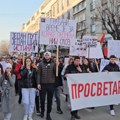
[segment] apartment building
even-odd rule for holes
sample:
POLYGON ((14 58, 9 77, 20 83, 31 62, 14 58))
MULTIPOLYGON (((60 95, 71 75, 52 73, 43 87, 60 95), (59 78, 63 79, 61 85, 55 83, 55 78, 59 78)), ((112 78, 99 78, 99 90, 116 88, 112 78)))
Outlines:
MULTIPOLYGON (((98 35, 99 37, 100 38, 102 34, 106 32, 106 31, 100 20, 98 20, 99 15, 98 11, 98 7, 101 6, 102 6, 103 11, 105 9, 107 4, 108 4, 108 0, 45 0, 40 6, 39 8, 25 24, 23 24, 21 32, 35 32, 39 31, 40 27, 40 17, 58 18, 71 19, 75 19, 77 22, 77 31, 76 29, 77 34, 77 38, 81 38, 84 34, 94 35, 98 35)), ((109 35, 108 34, 107 39, 111 39, 111 36, 109 35)))
POLYGON ((71 9, 82 0, 45 0, 40 6, 39 8, 27 22, 23 24, 21 31, 24 32, 35 32, 39 30, 40 28, 40 24, 39 26, 40 21, 40 17, 46 17, 53 18, 57 18, 63 15, 71 9))

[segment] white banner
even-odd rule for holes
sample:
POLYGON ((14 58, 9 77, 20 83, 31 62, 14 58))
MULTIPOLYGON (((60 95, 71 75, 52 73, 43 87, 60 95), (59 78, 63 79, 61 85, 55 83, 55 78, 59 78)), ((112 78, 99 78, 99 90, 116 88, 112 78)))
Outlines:
MULTIPOLYGON (((105 66, 109 64, 109 60, 105 59, 101 59, 100 68, 100 72, 103 70, 105 66)), ((116 61, 116 65, 117 63, 120 69, 120 62, 118 61, 116 61)))
POLYGON ((45 18, 41 18, 40 27, 40 44, 49 45, 54 45, 69 46, 71 45, 71 40, 74 40, 76 37, 76 24, 75 20, 61 19, 45 18))
POLYGON ((120 49, 120 40, 108 40, 108 57, 112 56, 110 55, 114 55, 119 58, 120 58, 120 51, 119 53, 120 49))
POLYGON ((69 89, 70 99, 71 103, 71 107, 72 111, 75 110, 91 107, 103 106, 108 105, 115 104, 119 104, 120 102, 120 72, 113 72, 109 73, 105 72, 100 72, 98 73, 90 73, 72 74, 68 74, 67 80, 69 89))
POLYGON ((13 52, 38 52, 38 33, 32 33, 18 32, 11 32, 10 35, 10 50, 13 52))

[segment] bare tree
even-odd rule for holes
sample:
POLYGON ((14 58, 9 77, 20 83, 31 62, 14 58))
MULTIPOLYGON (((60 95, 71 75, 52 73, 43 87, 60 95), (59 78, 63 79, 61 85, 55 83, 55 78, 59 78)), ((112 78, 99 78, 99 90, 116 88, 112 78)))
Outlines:
POLYGON ((7 41, 2 41, 0 44, 0 54, 4 55, 8 55, 9 53, 9 42, 7 41))
POLYGON ((107 33, 111 35, 114 39, 115 40, 120 40, 120 0, 101 0, 102 2, 100 6, 98 7, 97 8, 98 13, 99 15, 98 20, 102 20, 101 21, 107 33))

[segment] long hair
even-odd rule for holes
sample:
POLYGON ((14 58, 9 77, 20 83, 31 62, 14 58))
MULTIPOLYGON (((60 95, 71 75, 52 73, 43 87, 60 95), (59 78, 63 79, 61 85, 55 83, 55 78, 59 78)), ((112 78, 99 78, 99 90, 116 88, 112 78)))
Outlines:
POLYGON ((25 64, 25 69, 26 67, 26 62, 28 58, 31 62, 31 65, 30 65, 32 69, 32 64, 33 62, 31 58, 29 57, 27 57, 24 62, 25 64))
POLYGON ((3 69, 2 65, 0 63, 1 72, 2 76, 4 72, 3 69))

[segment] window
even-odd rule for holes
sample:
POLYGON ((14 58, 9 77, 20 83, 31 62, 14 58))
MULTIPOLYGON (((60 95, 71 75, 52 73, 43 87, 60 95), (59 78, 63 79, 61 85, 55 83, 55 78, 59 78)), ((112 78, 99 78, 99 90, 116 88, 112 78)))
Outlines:
POLYGON ((59 13, 59 0, 57 3, 57 13, 59 13))
POLYGON ((95 0, 93 0, 90 4, 90 9, 91 11, 95 9, 95 0))
POLYGON ((69 6, 69 0, 67 0, 67 6, 69 6))
POLYGON ((73 13, 76 14, 76 13, 81 11, 86 8, 86 1, 83 1, 81 2, 74 7, 73 9, 73 13))
POLYGON ((64 10, 64 0, 62 0, 61 5, 62 10, 64 10))
POLYGON ((102 0, 102 5, 107 4, 107 0, 102 0))
POLYGON ((70 19, 70 11, 68 11, 67 14, 67 19, 70 19))
POLYGON ((78 22, 77 25, 77 31, 84 30, 86 28, 85 24, 86 26, 85 21, 80 21, 82 22, 78 22))
POLYGON ((93 24, 91 26, 91 33, 94 33, 96 30, 96 26, 97 25, 93 24))

